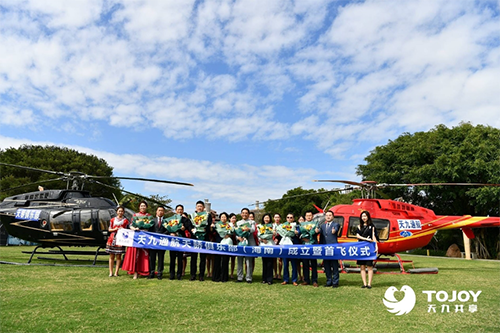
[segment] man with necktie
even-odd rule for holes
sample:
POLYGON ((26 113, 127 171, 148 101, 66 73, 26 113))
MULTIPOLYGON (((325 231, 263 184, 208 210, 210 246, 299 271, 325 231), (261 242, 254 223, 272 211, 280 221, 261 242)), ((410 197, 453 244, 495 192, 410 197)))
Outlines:
MULTIPOLYGON (((327 211, 325 215, 325 223, 320 226, 320 228, 316 228, 316 232, 320 234, 320 244, 338 244, 337 234, 340 228, 340 225, 334 221, 334 213, 331 211, 327 211)), ((326 260, 326 258, 323 262, 327 281, 325 287, 330 287, 337 288, 339 284, 339 279, 338 260, 326 260)))
MULTIPOLYGON (((164 267, 164 262, 165 250, 149 249, 149 274, 148 279, 153 279, 155 275, 156 257, 158 257, 158 264, 157 277, 160 281, 162 278, 164 267)), ((155 222, 151 228, 150 227, 148 231, 156 233, 164 233, 167 231, 163 225, 163 217, 165 212, 164 207, 157 207, 155 222)))

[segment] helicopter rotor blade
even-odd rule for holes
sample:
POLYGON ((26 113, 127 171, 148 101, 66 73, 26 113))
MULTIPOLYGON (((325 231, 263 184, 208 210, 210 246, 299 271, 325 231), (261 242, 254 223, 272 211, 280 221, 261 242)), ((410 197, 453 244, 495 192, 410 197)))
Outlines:
MULTIPOLYGON (((299 197, 312 195, 316 194, 320 194, 334 192, 339 192, 347 190, 354 190, 358 189, 354 187, 350 187, 348 188, 339 188, 331 190, 319 192, 309 193, 302 194, 290 196, 285 197, 277 199, 269 199, 265 201, 259 202, 259 204, 264 204, 268 202, 278 201, 293 198, 299 197)), ((250 204, 247 206, 254 206, 257 204, 250 204)))
POLYGON ((171 209, 173 208, 165 204, 155 200, 149 197, 145 197, 145 196, 116 187, 100 182, 96 180, 92 179, 90 181, 103 186, 121 191, 122 192, 126 193, 142 198, 147 201, 155 203, 160 206, 165 207, 169 209, 171 209))
POLYGON ((0 166, 1 165, 18 168, 34 171, 42 172, 57 175, 62 176, 66 176, 66 174, 62 172, 51 171, 49 170, 40 169, 29 167, 24 166, 16 165, 0 162, 0 166))
POLYGON ((0 192, 5 192, 32 185, 39 185, 39 184, 51 182, 56 181, 64 180, 67 178, 65 177, 61 177, 53 179, 39 181, 37 182, 26 184, 18 186, 5 189, 1 189, 0 192))
POLYGON ((345 180, 313 180, 313 182, 327 182, 344 183, 350 185, 359 186, 366 187, 364 186, 368 185, 360 182, 345 180))
POLYGON ((483 186, 500 187, 500 184, 480 183, 415 183, 411 184, 378 184, 375 186, 380 187, 403 187, 422 186, 483 186))
POLYGON ((130 177, 110 176, 90 176, 89 174, 88 178, 101 179, 107 179, 112 178, 116 179, 133 180, 145 181, 162 183, 179 185, 190 186, 194 186, 193 184, 189 183, 172 181, 155 179, 146 178, 130 177))

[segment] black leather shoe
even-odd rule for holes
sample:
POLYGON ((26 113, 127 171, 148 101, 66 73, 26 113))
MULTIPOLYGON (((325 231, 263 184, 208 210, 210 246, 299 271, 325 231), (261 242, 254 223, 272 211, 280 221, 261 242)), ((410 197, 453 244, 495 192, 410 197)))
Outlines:
POLYGON ((236 280, 235 282, 239 283, 243 282, 243 280, 236 280))
POLYGON ((196 277, 195 276, 191 276, 190 281, 192 281, 196 280, 196 277))
POLYGON ((162 280, 162 275, 158 275, 157 278, 158 280, 162 280))
POLYGON ((334 288, 338 288, 340 286, 337 284, 331 286, 334 288))
POLYGON ((323 287, 332 287, 332 285, 326 285, 323 287))
POLYGON ((148 279, 153 279, 154 278, 154 274, 150 274, 147 278, 148 279))
POLYGON ((200 276, 199 281, 204 281, 204 279, 205 278, 201 277, 200 276))

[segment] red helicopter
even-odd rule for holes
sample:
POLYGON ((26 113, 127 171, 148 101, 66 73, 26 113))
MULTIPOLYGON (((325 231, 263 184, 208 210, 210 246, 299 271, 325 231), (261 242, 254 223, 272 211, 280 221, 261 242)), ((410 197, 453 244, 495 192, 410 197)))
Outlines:
MULTIPOLYGON (((358 182, 341 180, 314 180, 318 182, 337 182, 357 186, 333 191, 339 191, 359 189, 369 192, 366 198, 354 199, 351 205, 341 204, 328 209, 334 213, 336 221, 340 224, 341 228, 339 232, 339 242, 357 242, 356 231, 359 224, 359 217, 362 211, 369 211, 373 222, 377 229, 379 238, 378 249, 379 256, 396 256, 401 273, 437 273, 437 269, 428 270, 422 269, 405 271, 403 264, 412 261, 403 261, 397 253, 426 246, 438 230, 453 229, 461 229, 470 240, 474 238, 473 228, 500 227, 500 217, 479 217, 467 215, 463 216, 444 216, 436 215, 432 210, 404 202, 387 199, 372 199, 377 188, 400 186, 427 186, 431 185, 454 186, 500 186, 500 184, 456 183, 432 183, 410 184, 378 184, 373 181, 358 182)), ((324 220, 323 214, 316 214, 315 219, 324 220)), ((377 262, 395 262, 392 260, 382 259, 378 258, 377 262)), ((322 208, 316 207, 320 213, 324 212, 322 208)), ((344 267, 342 265, 343 272, 349 272, 344 267)))

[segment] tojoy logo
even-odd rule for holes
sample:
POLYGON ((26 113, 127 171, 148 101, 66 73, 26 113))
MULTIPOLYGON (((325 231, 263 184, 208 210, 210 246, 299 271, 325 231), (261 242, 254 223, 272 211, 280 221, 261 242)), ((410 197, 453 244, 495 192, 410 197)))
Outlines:
POLYGON ((416 301, 416 296, 412 288, 406 285, 405 285, 400 289, 405 294, 403 300, 399 301, 394 297, 394 293, 398 291, 397 287, 392 286, 387 289, 384 296, 383 302, 389 312, 393 313, 397 315, 407 314, 412 310, 415 305, 416 301))

